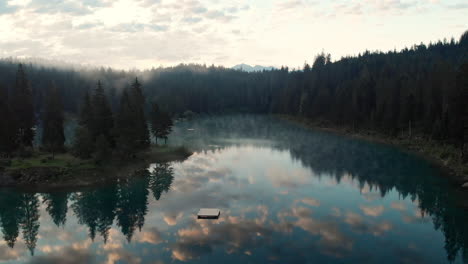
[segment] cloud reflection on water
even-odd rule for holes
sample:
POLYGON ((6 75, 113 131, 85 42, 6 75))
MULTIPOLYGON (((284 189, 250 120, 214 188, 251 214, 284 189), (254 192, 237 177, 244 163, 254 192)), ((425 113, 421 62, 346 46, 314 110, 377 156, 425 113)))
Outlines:
MULTIPOLYGON (((0 259, 16 263, 46 261, 74 261, 60 252, 67 252, 77 260, 101 263, 127 262, 132 263, 151 263, 157 261, 168 263, 182 261, 220 262, 273 261, 284 263, 333 262, 391 261, 395 262, 418 261, 440 263, 446 261, 446 252, 451 257, 462 248, 465 242, 460 225, 446 223, 466 223, 464 216, 450 206, 450 199, 442 182, 434 180, 438 185, 419 181, 419 175, 431 172, 424 164, 397 152, 324 134, 304 133, 296 127, 284 126, 291 131, 266 127, 264 131, 278 131, 268 137, 291 135, 298 142, 282 141, 277 138, 265 140, 221 140, 213 151, 199 151, 182 163, 150 165, 148 177, 119 182, 115 185, 75 193, 23 195, 0 192, 0 220, 4 237, 14 248, 10 249, 5 242, 0 243, 0 259), (217 207, 222 211, 220 219, 215 221, 196 220, 196 213, 200 207, 217 207), (30 218, 25 219, 22 213, 28 205, 33 210, 30 218), (29 257, 28 245, 33 247, 36 238, 35 258, 29 257), (433 223, 445 233, 434 231, 433 223), (35 237, 35 223, 41 224, 35 237), (360 149, 359 155, 351 155, 356 149, 360 149), (222 145, 221 141, 239 145, 222 145), (368 160, 374 160, 370 167, 366 165, 368 160), (430 257, 421 258, 421 251, 430 257), (308 150, 303 145, 312 146, 308 150)), ((265 134, 246 126, 247 133, 265 134)))

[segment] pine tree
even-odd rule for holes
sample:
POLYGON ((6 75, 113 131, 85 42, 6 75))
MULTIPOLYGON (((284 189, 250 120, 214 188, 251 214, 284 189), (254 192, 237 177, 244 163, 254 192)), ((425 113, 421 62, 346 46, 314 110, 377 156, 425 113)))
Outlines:
POLYGON ((91 133, 92 125, 92 117, 93 115, 91 101, 88 91, 83 98, 83 102, 80 108, 78 123, 79 125, 75 130, 74 139, 72 147, 72 152, 74 156, 84 159, 89 159, 94 151, 94 143, 93 138, 91 133))
POLYGON ((49 90, 48 95, 45 104, 45 110, 43 114, 43 127, 42 144, 45 150, 52 152, 53 157, 56 152, 64 149, 65 136, 64 133, 64 121, 63 106, 61 100, 60 95, 56 86, 53 83, 49 90))
POLYGON ((134 117, 135 128, 137 135, 138 149, 143 149, 148 148, 150 144, 148 127, 144 113, 145 99, 141 88, 141 84, 139 83, 137 78, 135 78, 135 82, 133 83, 129 93, 131 101, 131 107, 134 117))
POLYGON ((135 128, 135 122, 134 115, 132 109, 132 104, 127 89, 122 94, 118 113, 116 119, 117 146, 123 156, 129 156, 134 155, 138 149, 139 141, 138 143, 139 137, 138 131, 135 128))
POLYGON ((463 138, 462 153, 463 159, 466 163, 468 160, 468 104, 465 103, 468 101, 468 63, 464 63, 460 68, 457 74, 456 84, 461 93, 464 103, 464 110, 462 114, 463 126, 463 138))
POLYGON ((33 102, 32 91, 30 85, 23 68, 23 64, 19 64, 16 79, 15 85, 13 90, 12 101, 12 110, 16 119, 16 139, 18 143, 21 147, 31 147, 35 134, 34 130, 35 120, 33 102))
POLYGON ((104 90, 100 81, 99 80, 91 100, 92 112, 90 123, 90 129, 94 143, 99 135, 104 135, 112 147, 115 144, 112 132, 114 125, 113 115, 111 110, 107 99, 105 95, 104 90))
POLYGON ((414 95, 412 94, 414 93, 410 93, 407 97, 406 101, 406 105, 405 120, 408 124, 408 135, 410 139, 412 136, 412 129, 415 116, 415 104, 416 104, 414 95))
POLYGON ((80 125, 87 128, 87 129, 91 129, 91 122, 93 113, 92 112, 91 100, 88 92, 86 92, 84 98, 83 103, 80 109, 79 116, 79 125, 80 125))
POLYGON ((15 132, 13 114, 10 105, 7 90, 0 86, 0 118, 1 116, 0 125, 0 154, 4 154, 10 156, 17 146, 15 139, 15 132))

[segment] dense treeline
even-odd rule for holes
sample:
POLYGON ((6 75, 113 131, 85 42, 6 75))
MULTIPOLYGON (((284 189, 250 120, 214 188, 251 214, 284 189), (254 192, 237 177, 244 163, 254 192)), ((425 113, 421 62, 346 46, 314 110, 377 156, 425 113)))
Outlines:
MULTIPOLYGON (((459 40, 441 41, 428 45, 420 44, 400 51, 382 52, 366 52, 355 57, 348 57, 332 62, 328 54, 319 54, 312 65, 306 64, 302 70, 291 70, 284 67, 276 70, 250 73, 221 67, 198 65, 182 65, 166 68, 159 68, 143 71, 117 71, 110 69, 56 68, 30 64, 24 67, 30 79, 35 114, 41 111, 50 81, 54 81, 62 97, 65 112, 76 114, 80 112, 81 101, 76 98, 82 98, 94 87, 97 80, 101 80, 101 92, 107 99, 108 108, 115 114, 119 113, 121 118, 125 118, 134 96, 126 87, 130 86, 129 81, 137 75, 144 84, 140 89, 147 99, 144 108, 132 111, 142 111, 144 115, 155 111, 151 105, 156 102, 161 109, 177 114, 189 111, 200 113, 238 112, 286 114, 309 118, 331 124, 359 129, 370 129, 384 132, 392 136, 404 133, 410 136, 417 134, 455 144, 461 147, 468 136, 463 124, 466 110, 464 102, 468 96, 467 90, 468 62, 468 31, 459 40)), ((14 70, 16 63, 12 60, 0 61, 0 85, 3 94, 12 94, 13 87, 7 86, 14 83, 14 70)), ((112 148, 119 139, 105 131, 103 135, 112 148)), ((125 131, 122 120, 114 119, 115 125, 125 131)), ((91 130, 91 137, 94 142, 99 135, 91 130)), ((138 137, 124 132, 123 138, 138 137)), ((1 110, 17 113, 18 109, 5 110, 1 110)))
MULTIPOLYGON (((146 100, 137 77, 130 88, 125 88, 121 95, 121 100, 118 111, 113 113, 101 82, 99 80, 91 96, 86 91, 79 114, 79 125, 75 133, 75 139, 72 149, 75 156, 85 159, 93 157, 99 163, 110 157, 113 152, 124 158, 130 156, 134 156, 137 152, 150 148, 150 131, 144 108, 146 100)), ((2 91, 0 102, 0 115, 4 118, 0 125, 0 153, 7 156, 15 155, 23 157, 31 155, 33 150, 33 142, 38 126, 42 131, 42 149, 52 153, 53 157, 55 153, 65 150, 64 115, 62 100, 55 82, 51 82, 44 99, 43 109, 38 113, 34 112, 33 95, 31 86, 22 64, 19 64, 15 84, 11 91, 2 91), (36 125, 40 122, 40 126, 36 125)), ((160 110, 155 102, 152 107, 156 110, 151 112, 151 131, 154 137, 166 139, 172 128, 172 120, 168 113, 160 110)))

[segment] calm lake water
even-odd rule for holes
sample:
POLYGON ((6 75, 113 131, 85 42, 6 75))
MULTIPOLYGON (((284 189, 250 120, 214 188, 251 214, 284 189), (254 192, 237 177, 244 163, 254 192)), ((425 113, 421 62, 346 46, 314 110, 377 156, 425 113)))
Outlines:
POLYGON ((205 118, 177 123, 169 142, 174 145, 185 144, 197 151, 183 163, 148 164, 148 170, 136 172, 145 176, 99 188, 70 192, 48 193, 24 193, 10 189, 0 190, 0 221, 2 237, 0 244, 0 263, 260 263, 468 263, 468 212, 456 205, 457 196, 448 182, 425 161, 392 148, 321 132, 313 131, 274 118, 257 116, 226 116, 205 118), (196 220, 196 212, 203 207, 219 208, 222 216, 217 220, 196 220))

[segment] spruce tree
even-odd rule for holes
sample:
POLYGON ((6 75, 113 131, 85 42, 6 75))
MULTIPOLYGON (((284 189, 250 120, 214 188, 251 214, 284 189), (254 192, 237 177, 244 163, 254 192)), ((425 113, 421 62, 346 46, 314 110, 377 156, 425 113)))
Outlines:
POLYGON ((11 154, 16 148, 14 120, 9 101, 8 93, 4 88, 0 86, 0 118, 1 116, 0 125, 0 155, 2 154, 8 156, 12 155, 11 154))
POLYGON ((412 127, 414 126, 413 121, 414 123, 415 109, 415 98, 412 92, 407 96, 406 103, 406 109, 405 113, 404 118, 408 125, 408 135, 410 139, 412 136, 412 127))
POLYGON ((63 107, 60 95, 56 86, 53 83, 49 90, 48 95, 45 104, 45 109, 43 115, 43 125, 42 144, 45 150, 52 152, 53 157, 55 153, 64 149, 65 136, 64 133, 64 118, 63 107))
POLYGON ((26 147, 31 146, 35 135, 34 129, 35 121, 32 91, 28 80, 23 68, 23 64, 19 64, 12 96, 12 111, 14 114, 16 121, 16 139, 20 147, 26 147))
POLYGON ((132 109, 132 104, 127 89, 122 94, 118 113, 116 119, 117 146, 122 156, 130 156, 134 155, 138 148, 139 144, 139 136, 138 132, 135 128, 135 122, 134 115, 132 109))
POLYGON ((80 110, 79 115, 79 125, 80 125, 87 128, 87 129, 91 129, 92 111, 91 100, 88 91, 86 91, 80 110))
POLYGON ((463 125, 463 134, 462 154, 464 162, 468 162, 468 104, 466 104, 468 97, 468 63, 464 63, 460 68, 457 74, 456 81, 457 88, 461 91, 461 94, 465 103, 462 115, 463 125))
POLYGON ((91 133, 92 119, 92 110, 91 101, 88 91, 83 98, 83 102, 80 109, 79 115, 78 126, 75 130, 74 140, 72 148, 72 153, 77 157, 84 159, 89 159, 94 151, 94 143, 93 138, 91 133))
POLYGON ((145 103, 145 99, 141 87, 141 85, 136 77, 134 83, 133 83, 129 93, 131 101, 131 109, 133 113, 135 126, 134 129, 136 130, 137 136, 138 146, 137 144, 138 149, 143 149, 148 148, 150 144, 148 127, 145 116, 144 109, 145 103))
POLYGON ((104 135, 110 144, 114 146, 114 140, 112 132, 114 125, 113 115, 111 110, 103 88, 101 83, 102 82, 98 81, 97 86, 92 97, 91 102, 92 114, 90 122, 90 129, 94 143, 99 135, 104 135))

